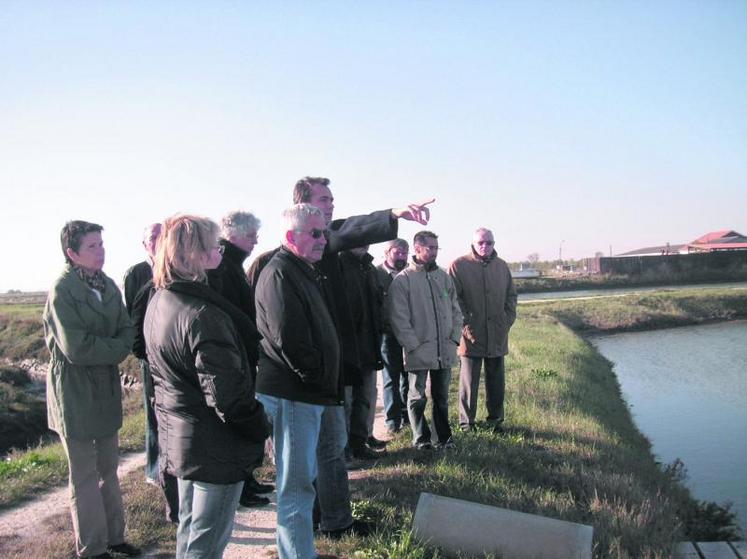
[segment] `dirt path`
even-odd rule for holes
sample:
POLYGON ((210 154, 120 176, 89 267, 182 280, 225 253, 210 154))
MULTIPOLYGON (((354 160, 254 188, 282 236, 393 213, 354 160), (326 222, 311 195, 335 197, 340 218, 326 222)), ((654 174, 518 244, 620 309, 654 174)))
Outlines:
MULTIPOLYGON (((229 544, 224 554, 224 559, 265 559, 275 556, 276 494, 267 495, 271 500, 270 504, 264 507, 251 509, 241 508, 236 513, 234 530, 229 544)), ((69 502, 68 487, 62 487, 43 494, 32 501, 0 513, 0 539, 9 538, 28 540, 34 538, 45 519, 64 513, 68 510, 69 502)), ((120 461, 118 474, 121 479, 136 468, 145 466, 145 452, 127 454, 120 461)), ((381 439, 388 439, 383 411, 381 378, 378 374, 378 395, 374 429, 375 436, 381 439)), ((365 475, 365 470, 350 473, 351 478, 365 475)))
MULTIPOLYGON (((0 538, 13 537, 24 539, 29 539, 35 536, 42 521, 47 518, 67 511, 69 506, 69 494, 67 486, 55 489, 41 495, 32 501, 10 509, 0 514, 0 538)), ((145 452, 138 452, 128 454, 121 458, 118 470, 120 479, 136 468, 145 466, 145 452)))

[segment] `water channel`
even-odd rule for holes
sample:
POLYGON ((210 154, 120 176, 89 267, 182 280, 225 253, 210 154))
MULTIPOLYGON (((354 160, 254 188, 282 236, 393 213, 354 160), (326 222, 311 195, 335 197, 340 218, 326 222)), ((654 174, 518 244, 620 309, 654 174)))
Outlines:
POLYGON ((689 476, 686 482, 696 498, 721 503, 731 501, 743 531, 747 534, 747 320, 727 323, 612 335, 593 338, 592 342, 605 357, 614 363, 614 368, 637 425, 652 443, 654 453, 661 462, 670 463, 678 457, 685 463, 689 476))

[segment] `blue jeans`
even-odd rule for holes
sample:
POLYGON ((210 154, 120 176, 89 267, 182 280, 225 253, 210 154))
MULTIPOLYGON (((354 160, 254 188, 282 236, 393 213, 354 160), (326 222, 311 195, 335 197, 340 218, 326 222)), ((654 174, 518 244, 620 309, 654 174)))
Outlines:
POLYGON ((383 387, 383 400, 387 426, 391 429, 396 430, 400 428, 403 422, 407 422, 408 418, 407 406, 408 386, 408 375, 404 370, 402 348, 392 334, 384 334, 382 338, 381 353, 384 366, 382 371, 383 387))
POLYGON ((347 428, 344 405, 323 406, 323 411, 317 452, 318 466, 317 488, 321 515, 320 520, 320 530, 337 530, 349 527, 353 522, 350 500, 347 469, 345 462, 345 448, 347 444, 347 428))
POLYGON ((280 559, 313 559, 317 556, 314 547, 312 513, 315 495, 313 483, 317 476, 317 449, 325 406, 310 404, 288 400, 258 393, 257 398, 263 405, 273 427, 273 437, 275 450, 277 505, 277 546, 280 559))
POLYGON ((210 559, 221 557, 229 541, 233 527, 235 513, 243 485, 243 481, 231 484, 215 484, 178 478, 178 490, 180 499, 179 520, 177 535, 176 559, 210 559))
POLYGON ((159 483, 159 449, 157 425, 157 420, 154 405, 154 387, 152 378, 147 360, 141 359, 140 364, 144 408, 145 410, 145 442, 146 458, 145 473, 146 479, 154 483, 159 483))
POLYGON ((449 368, 439 369, 409 371, 409 383, 408 406, 410 421, 413 433, 413 445, 431 442, 431 433, 424 415, 427 402, 426 391, 426 378, 430 372, 431 394, 433 400, 432 413, 432 419, 436 434, 438 443, 446 443, 452 435, 448 420, 448 400, 451 372, 449 368))

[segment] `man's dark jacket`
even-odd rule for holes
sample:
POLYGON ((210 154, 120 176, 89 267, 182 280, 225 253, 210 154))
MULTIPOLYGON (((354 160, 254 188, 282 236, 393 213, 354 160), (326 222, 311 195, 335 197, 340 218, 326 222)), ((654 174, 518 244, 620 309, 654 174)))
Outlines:
POLYGON ((262 406, 255 400, 253 381, 244 345, 231 317, 209 299, 220 296, 205 285, 201 286, 211 296, 206 298, 175 291, 179 284, 193 284, 197 282, 176 282, 172 288, 156 291, 147 307, 144 330, 151 370, 155 386, 155 405, 158 421, 159 444, 162 463, 168 473, 176 477, 218 484, 234 483, 244 479, 263 452, 262 435, 267 426, 262 406))
POLYGON ((369 254, 358 255, 351 251, 343 251, 339 256, 346 293, 353 321, 354 331, 358 349, 360 370, 345 369, 346 381, 348 385, 360 383, 360 371, 374 371, 382 367, 381 355, 382 309, 382 295, 376 275, 376 268, 372 265, 373 257, 369 254))
POLYGON ((145 284, 152 279, 152 268, 150 262, 146 260, 139 263, 129 268, 125 273, 123 281, 125 305, 128 312, 132 317, 132 306, 138 293, 145 284))
POLYGON ((220 243, 224 248, 224 253, 220 265, 214 270, 208 271, 208 284, 230 302, 241 310, 251 319, 251 323, 241 323, 251 328, 246 332, 242 332, 242 338, 247 340, 255 337, 255 343, 247 345, 246 350, 253 368, 258 364, 258 344, 260 337, 256 329, 256 313, 253 292, 248 283, 246 274, 243 268, 243 263, 248 255, 245 251, 227 240, 221 238, 220 243))
MULTIPOLYGON (((327 228, 327 243, 322 259, 315 265, 323 275, 323 283, 327 299, 333 302, 333 319, 342 338, 342 351, 345 367, 360 367, 357 343, 353 333, 354 327, 338 256, 341 251, 381 242, 397 238, 398 220, 392 216, 391 210, 381 210, 367 215, 355 216, 332 221, 327 228)), ((254 289, 262 271, 278 249, 260 255, 254 262, 247 273, 250 285, 254 289)), ((341 376, 339 388, 339 402, 344 401, 344 382, 341 376)))
POLYGON ((257 379, 257 392, 289 400, 318 405, 335 405, 340 403, 339 383, 341 360, 340 342, 334 320, 324 293, 321 276, 317 270, 285 248, 280 248, 263 270, 256 285, 257 326, 262 336, 260 356, 257 379))

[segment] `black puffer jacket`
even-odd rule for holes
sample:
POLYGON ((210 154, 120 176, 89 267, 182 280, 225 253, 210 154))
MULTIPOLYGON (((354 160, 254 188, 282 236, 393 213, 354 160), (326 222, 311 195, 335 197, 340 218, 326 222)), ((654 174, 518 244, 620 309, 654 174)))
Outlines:
POLYGON ((262 336, 257 382, 257 392, 289 400, 319 405, 334 405, 342 403, 342 395, 339 388, 341 364, 340 342, 335 323, 321 284, 322 278, 318 272, 286 249, 282 247, 272 258, 259 276, 255 292, 257 315, 257 326, 262 336))
POLYGON ((358 349, 359 367, 353 368, 346 363, 345 372, 347 385, 360 384, 360 371, 374 371, 382 368, 381 354, 382 312, 383 297, 376 275, 376 269, 372 264, 373 257, 369 254, 358 255, 351 251, 343 251, 339 256, 343 280, 352 317, 355 337, 358 349))
POLYGON ((222 309, 223 299, 207 286, 194 282, 176 282, 168 289, 158 290, 148 304, 144 327, 147 353, 155 386, 160 450, 167 472, 177 477, 219 484, 233 483, 243 480, 263 451, 263 441, 268 433, 266 418, 262 406, 255 399, 249 362, 241 339, 231 317, 222 309))

